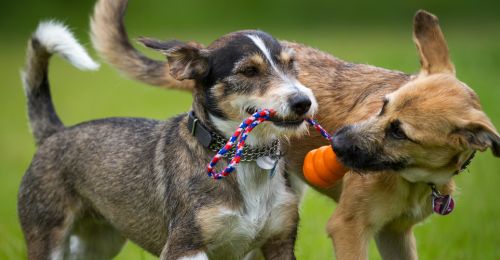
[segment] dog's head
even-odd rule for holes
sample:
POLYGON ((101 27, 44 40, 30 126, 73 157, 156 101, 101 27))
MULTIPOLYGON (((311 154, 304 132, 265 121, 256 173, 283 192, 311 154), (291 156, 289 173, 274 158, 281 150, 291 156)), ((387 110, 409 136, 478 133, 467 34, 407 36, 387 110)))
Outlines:
POLYGON ((271 119, 272 123, 264 124, 253 132, 262 137, 272 138, 278 135, 296 133, 307 130, 303 118, 312 116, 317 107, 317 103, 310 89, 302 85, 297 79, 293 50, 283 47, 278 41, 268 34, 260 31, 239 31, 223 36, 205 48, 200 44, 192 42, 168 41, 160 41, 147 38, 139 39, 145 46, 158 50, 166 55, 172 76, 178 80, 191 79, 195 81, 195 104, 201 104, 201 109, 218 129, 223 133, 230 134, 234 131, 240 122, 258 109, 268 108, 277 111, 276 116, 271 119))
POLYGON ((375 171, 386 170, 399 172, 403 177, 412 182, 446 183, 456 173, 464 168, 476 150, 483 151, 490 147, 496 157, 500 156, 500 137, 492 123, 481 109, 478 97, 473 90, 455 77, 454 67, 450 60, 446 43, 439 26, 437 17, 424 11, 419 11, 414 18, 414 40, 420 55, 421 72, 396 91, 385 96, 381 110, 377 115, 365 121, 338 129, 332 144, 340 160, 349 167, 359 171, 375 171))

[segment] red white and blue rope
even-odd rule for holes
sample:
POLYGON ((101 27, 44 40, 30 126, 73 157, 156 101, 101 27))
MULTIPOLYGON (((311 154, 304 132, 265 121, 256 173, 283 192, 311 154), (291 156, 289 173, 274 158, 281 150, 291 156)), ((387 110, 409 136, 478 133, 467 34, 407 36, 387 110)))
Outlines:
MULTIPOLYGON (((223 148, 220 149, 207 166, 207 170, 208 176, 214 179, 221 179, 228 176, 232 172, 233 172, 241 160, 241 158, 246 139, 249 133, 258 125, 274 116, 276 112, 270 109, 264 109, 256 112, 242 122, 228 141, 223 148), (236 143, 237 149, 234 156, 226 167, 220 172, 216 172, 215 167, 220 160, 236 143)), ((317 129, 327 140, 331 141, 332 136, 322 127, 318 123, 309 117, 306 121, 317 129)))
POLYGON ((331 142, 332 136, 317 122, 311 118, 307 118, 306 121, 311 125, 324 137, 329 141, 331 142))
POLYGON ((256 112, 251 116, 242 122, 228 141, 224 147, 220 149, 216 155, 211 160, 207 167, 207 172, 209 177, 216 179, 220 179, 229 175, 235 168, 239 164, 247 136, 256 126, 262 122, 267 120, 276 113, 274 110, 265 109, 256 112), (237 140, 237 149, 234 156, 224 170, 220 172, 215 172, 215 166, 225 153, 226 153, 230 150, 237 140))

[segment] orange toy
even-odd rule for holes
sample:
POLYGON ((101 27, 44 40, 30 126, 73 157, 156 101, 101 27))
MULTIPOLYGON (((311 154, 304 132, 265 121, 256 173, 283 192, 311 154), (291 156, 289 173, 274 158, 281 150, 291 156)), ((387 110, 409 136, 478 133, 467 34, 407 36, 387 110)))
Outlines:
POLYGON ((341 164, 337 160, 336 155, 330 145, 326 146, 323 146, 317 149, 311 150, 306 156, 304 160, 303 171, 305 178, 309 183, 321 188, 328 188, 332 186, 339 180, 343 177, 348 170, 341 164))

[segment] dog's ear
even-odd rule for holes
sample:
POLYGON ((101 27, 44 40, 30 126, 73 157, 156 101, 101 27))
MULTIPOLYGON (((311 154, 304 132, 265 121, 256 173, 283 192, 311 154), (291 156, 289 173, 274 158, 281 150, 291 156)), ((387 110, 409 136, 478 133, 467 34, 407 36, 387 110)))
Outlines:
POLYGON ((421 74, 426 75, 438 73, 449 73, 454 74, 455 72, 454 67, 450 60, 448 48, 443 34, 440 28, 438 18, 432 14, 420 9, 414 17, 413 38, 420 56, 421 70, 421 74))
POLYGON ((169 41, 163 41, 142 37, 137 40, 147 47, 160 52, 166 55, 171 75, 177 80, 192 79, 196 80, 204 77, 208 72, 208 62, 206 52, 201 44, 194 42, 183 42, 175 40, 169 41))
POLYGON ((500 136, 491 122, 482 111, 476 111, 475 115, 480 119, 477 119, 468 121, 465 125, 455 132, 460 135, 461 142, 466 144, 469 148, 475 150, 484 151, 488 148, 490 148, 496 157, 500 157, 500 136))

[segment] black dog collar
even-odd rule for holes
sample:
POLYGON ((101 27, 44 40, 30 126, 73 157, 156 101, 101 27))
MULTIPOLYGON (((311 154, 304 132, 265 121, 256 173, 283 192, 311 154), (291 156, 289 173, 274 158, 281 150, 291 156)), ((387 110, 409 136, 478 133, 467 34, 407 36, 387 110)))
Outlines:
MULTIPOLYGON (((187 127, 191 134, 206 148, 212 151, 216 152, 225 146, 228 139, 217 133, 212 132, 206 128, 195 115, 193 111, 188 112, 188 122, 187 127)), ((243 161, 254 161, 261 157, 268 156, 274 158, 280 157, 280 145, 279 140, 275 140, 270 144, 266 146, 256 147, 245 146, 241 159, 243 161)), ((234 155, 236 150, 233 146, 223 157, 232 158, 234 155)))
POLYGON ((189 118, 188 121, 188 130, 190 131, 191 135, 195 136, 198 140, 205 148, 209 148, 212 143, 214 138, 213 138, 212 134, 199 120, 196 116, 195 117, 193 110, 188 113, 189 118))

